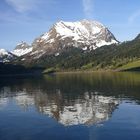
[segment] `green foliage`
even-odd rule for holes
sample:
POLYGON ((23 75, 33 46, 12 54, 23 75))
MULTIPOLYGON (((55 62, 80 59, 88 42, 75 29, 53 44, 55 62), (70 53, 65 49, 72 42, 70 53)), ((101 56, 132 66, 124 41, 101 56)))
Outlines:
POLYGON ((120 67, 117 69, 123 70, 127 70, 140 67, 140 60, 138 60, 136 61, 127 63, 127 64, 120 67))

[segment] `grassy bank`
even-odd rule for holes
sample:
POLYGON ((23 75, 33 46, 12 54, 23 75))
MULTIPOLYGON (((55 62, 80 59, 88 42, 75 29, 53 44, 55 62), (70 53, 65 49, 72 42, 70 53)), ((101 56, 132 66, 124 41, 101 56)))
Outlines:
POLYGON ((129 62, 129 63, 118 68, 118 70, 123 71, 140 71, 140 60, 136 60, 138 61, 129 62))

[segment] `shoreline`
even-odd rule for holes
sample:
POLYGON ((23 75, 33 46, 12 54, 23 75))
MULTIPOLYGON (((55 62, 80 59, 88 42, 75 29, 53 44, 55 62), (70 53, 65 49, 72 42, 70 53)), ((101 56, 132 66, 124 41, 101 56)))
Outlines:
POLYGON ((130 72, 135 72, 139 73, 140 71, 128 70, 74 70, 76 71, 72 70, 67 70, 69 71, 58 71, 54 72, 50 73, 52 72, 46 73, 43 74, 69 74, 76 73, 74 74, 79 73, 107 73, 112 72, 110 73, 123 72, 125 73, 130 72))
POLYGON ((44 73, 43 72, 41 73, 31 73, 17 74, 0 74, 0 78, 11 77, 23 77, 21 76, 25 77, 23 76, 29 77, 34 76, 32 77, 37 76, 49 75, 54 74, 77 74, 80 73, 78 74, 82 73, 80 74, 84 73, 82 74, 91 73, 114 73, 118 72, 116 73, 121 72, 125 72, 123 73, 131 72, 135 72, 139 73, 140 71, 136 71, 122 70, 124 71, 118 70, 74 70, 76 71, 73 70, 69 71, 71 70, 67 71, 58 71, 54 72, 56 71, 52 72, 50 72, 46 73, 48 72, 44 73))
POLYGON ((75 70, 77 71, 61 71, 55 72, 53 73, 59 74, 63 74, 76 73, 95 73, 100 72, 98 73, 111 72, 119 72, 121 71, 109 70, 82 70, 84 71, 80 70, 75 70))

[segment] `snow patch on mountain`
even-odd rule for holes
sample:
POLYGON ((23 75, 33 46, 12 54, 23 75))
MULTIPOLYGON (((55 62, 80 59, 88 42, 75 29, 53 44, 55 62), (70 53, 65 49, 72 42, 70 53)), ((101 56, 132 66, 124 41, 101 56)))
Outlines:
POLYGON ((73 37, 73 40, 77 40, 78 42, 79 38, 80 40, 82 36, 85 37, 90 37, 90 33, 96 34, 100 32, 101 31, 101 27, 103 27, 103 25, 94 21, 90 21, 90 22, 86 20, 84 20, 80 22, 65 22, 61 21, 57 23, 56 22, 55 29, 56 29, 58 34, 62 36, 63 36, 63 40, 65 36, 66 37, 73 37), (91 31, 89 33, 89 29, 90 27, 91 31), (90 25, 85 25, 88 24, 90 25))
POLYGON ((20 42, 22 43, 17 44, 16 48, 11 52, 17 56, 22 56, 31 52, 33 48, 30 46, 25 42, 20 42))
POLYGON ((14 54, 17 56, 22 56, 31 52, 33 48, 28 48, 24 49, 17 49, 12 52, 14 54))
POLYGON ((0 62, 4 63, 9 62, 15 58, 15 56, 11 53, 7 51, 4 49, 0 49, 0 62))

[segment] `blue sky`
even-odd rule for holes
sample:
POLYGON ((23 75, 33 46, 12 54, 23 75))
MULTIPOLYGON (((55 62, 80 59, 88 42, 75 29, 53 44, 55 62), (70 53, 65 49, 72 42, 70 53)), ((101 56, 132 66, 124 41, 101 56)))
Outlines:
POLYGON ((121 41, 133 39, 140 31, 140 0, 1 0, 0 5, 0 48, 4 48, 10 50, 15 49, 16 44, 22 41, 27 41, 25 42, 31 43, 35 38, 48 31, 51 26, 56 22, 60 20, 69 21, 76 21, 84 19, 90 19, 99 21, 108 27, 112 33, 116 36, 117 39, 121 41))

